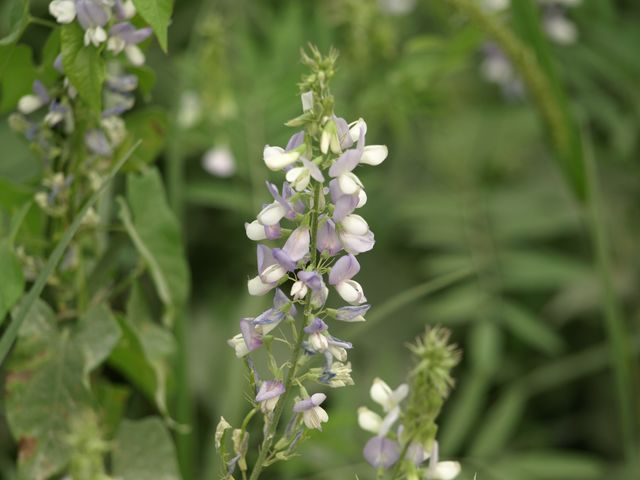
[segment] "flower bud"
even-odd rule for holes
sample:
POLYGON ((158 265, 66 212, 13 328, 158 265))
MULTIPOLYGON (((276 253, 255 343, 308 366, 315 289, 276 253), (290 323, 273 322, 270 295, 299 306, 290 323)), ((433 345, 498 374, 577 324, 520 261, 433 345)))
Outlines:
POLYGON ((286 152, 280 147, 267 145, 264 149, 263 154, 263 160, 268 168, 273 171, 277 171, 297 161, 300 156, 300 152, 296 150, 286 152))
POLYGON ((363 185, 357 176, 351 172, 345 172, 338 177, 338 185, 341 192, 346 195, 351 195, 356 193, 363 189, 363 185))
POLYGON ((27 115, 37 110, 44 105, 42 101, 37 95, 29 94, 24 96, 19 99, 17 107, 19 112, 27 115))
POLYGON ((256 220, 252 221, 254 222, 248 223, 245 222, 245 231, 248 238, 254 241, 259 241, 267 239, 265 228, 261 223, 256 220))
POLYGON ((363 153, 360 159, 360 164, 366 164, 376 166, 380 164, 387 158, 388 154, 388 148, 384 145, 370 145, 364 147, 363 153))
POLYGON ((354 235, 365 235, 369 231, 369 227, 367 223, 360 215, 354 214, 350 214, 343 219, 341 223, 342 227, 346 233, 354 235))
POLYGON ((298 300, 303 299, 306 295, 308 291, 308 287, 301 281, 297 281, 293 283, 290 294, 294 299, 298 300))
POLYGON ((341 297, 347 302, 353 305, 360 304, 366 302, 366 298, 364 294, 363 290, 360 284, 353 280, 345 280, 340 282, 335 286, 336 290, 341 297))
POLYGON ((287 213, 285 208, 279 202, 275 201, 274 202, 264 207, 261 211, 257 216, 257 221, 264 226, 272 226, 277 224, 285 215, 287 213))
POLYGON ((256 276, 248 281, 248 291, 250 295, 255 296, 260 296, 265 294, 275 287, 275 284, 270 284, 263 282, 260 276, 256 276))
POLYGON ((327 337, 321 332, 316 332, 309 335, 308 340, 309 344, 314 351, 318 352, 322 352, 326 350, 329 346, 327 337))
POLYGON ((286 179, 291 185, 295 190, 299 192, 304 190, 309 184, 311 176, 309 170, 304 167, 294 167, 289 170, 286 174, 286 179))
POLYGON ((49 5, 49 11, 52 16, 55 17, 57 22, 63 24, 67 24, 73 21, 76 15, 76 9, 74 0, 53 0, 49 5))
POLYGON ((366 407, 359 407, 358 410, 358 423, 361 428, 365 430, 373 433, 378 434, 380 427, 382 423, 382 418, 377 414, 366 407))

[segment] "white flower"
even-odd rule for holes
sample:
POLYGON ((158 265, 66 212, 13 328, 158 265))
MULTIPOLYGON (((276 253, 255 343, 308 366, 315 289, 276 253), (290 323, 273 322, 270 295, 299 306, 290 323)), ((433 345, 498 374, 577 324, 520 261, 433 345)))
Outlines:
POLYGON ((309 170, 305 167, 294 167, 289 170, 286 174, 286 179, 291 185, 295 190, 299 192, 304 190, 308 185, 310 181, 311 177, 309 170))
POLYGON ((24 96, 19 99, 17 109, 22 113, 26 115, 32 113, 38 109, 43 106, 43 102, 41 98, 33 94, 29 94, 24 96))
POLYGON ((436 480, 453 480, 458 476, 461 471, 461 467, 460 463, 453 461, 443 461, 436 464, 433 470, 433 475, 430 477, 436 480))
POLYGON ((380 429, 383 420, 379 415, 366 407, 359 407, 358 410, 358 422, 360 427, 365 430, 373 433, 377 435, 380 429))
POLYGON ((363 290, 361 286, 358 282, 354 280, 348 279, 340 282, 335 286, 336 290, 341 297, 347 302, 353 305, 361 304, 366 302, 366 298, 364 294, 363 290))
POLYGON ((97 27, 89 28, 85 31, 84 42, 85 46, 92 44, 96 47, 107 40, 107 33, 102 27, 98 26, 97 27))
POLYGON ((239 333, 227 341, 227 344, 233 348, 234 348, 237 358, 241 358, 249 353, 246 343, 241 333, 239 333))
POLYGON ((134 17, 136 13, 136 9, 132 1, 133 0, 127 0, 121 3, 122 11, 122 12, 125 19, 130 19, 134 17))
POLYGON ((575 42, 578 36, 578 32, 574 23, 564 16, 560 14, 555 15, 551 15, 544 19, 543 25, 546 32, 552 40, 561 45, 569 45, 575 42))
POLYGON ((223 146, 209 149, 202 158, 202 165, 204 170, 213 175, 221 177, 230 177, 236 172, 236 165, 234 157, 232 153, 228 147, 223 146))
POLYGON ((349 234, 356 235, 365 235, 369 231, 369 227, 367 223, 364 218, 359 215, 355 214, 348 214, 340 223, 345 232, 349 234))
POLYGON ((319 406, 326 398, 326 395, 321 393, 316 393, 309 398, 298 402, 295 404, 293 410, 297 413, 302 413, 304 424, 310 429, 317 429, 321 430, 321 424, 328 421, 328 415, 326 411, 319 406))
POLYGON ((275 284, 272 284, 263 282, 260 276, 256 276, 248 281, 248 291, 250 295, 255 296, 260 296, 265 294, 275 287, 275 284))
POLYGON ((263 154, 263 159, 266 165, 270 170, 275 171, 281 170, 283 168, 296 162, 300 156, 300 151, 294 150, 287 152, 281 147, 267 145, 264 149, 263 154))
POLYGON ((356 175, 351 172, 345 172, 338 177, 338 185, 341 192, 346 195, 351 195, 358 192, 364 188, 362 183, 356 175))
POLYGON ((57 22, 63 24, 67 24, 73 21, 76 15, 75 0, 53 0, 49 5, 49 11, 52 16, 55 17, 57 22))
POLYGON ((250 223, 245 223, 245 228, 246 234, 248 238, 254 241, 259 241, 267 239, 264 225, 257 221, 259 220, 255 220, 250 223))
POLYGON ((364 164, 375 166, 380 164, 387 158, 388 154, 388 148, 384 145, 370 145, 364 147, 363 153, 359 163, 364 164))
POLYGON ((395 408, 408 395, 409 389, 408 384, 401 384, 396 390, 392 390, 384 381, 379 378, 375 378, 370 391, 370 395, 373 400, 382 406, 385 412, 388 412, 395 408))
POLYGON ((306 295, 308 291, 308 287, 301 281, 297 281, 293 283, 290 294, 294 299, 298 300, 303 299, 306 295))
POLYGON ((277 263, 267 266, 261 273, 260 276, 265 284, 274 284, 278 282, 281 278, 287 274, 287 272, 284 267, 277 263))
POLYGON ((278 224, 281 219, 285 216, 286 212, 285 208, 281 204, 276 201, 273 202, 265 207, 258 213, 257 217, 257 221, 264 226, 272 226, 278 224))
POLYGON ((360 208, 366 204, 367 200, 367 196, 365 191, 362 187, 358 192, 358 203, 355 208, 360 208))
POLYGON ((363 131, 363 135, 366 135, 367 129, 367 125, 365 121, 360 117, 358 120, 349 124, 349 136, 353 142, 358 142, 360 135, 362 129, 363 131))
POLYGON ((179 108, 177 118, 178 124, 183 128, 187 129, 193 126, 199 122, 202 116, 202 103, 198 94, 193 91, 184 91, 181 95, 179 104, 179 108))
POLYGON ((328 340, 326 336, 320 332, 316 332, 309 335, 308 340, 309 344, 314 351, 319 352, 324 352, 329 346, 328 340))
POLYGON ((144 65, 146 59, 144 54, 140 48, 136 45, 132 44, 127 44, 124 50, 126 56, 130 63, 135 66, 140 66, 144 65))

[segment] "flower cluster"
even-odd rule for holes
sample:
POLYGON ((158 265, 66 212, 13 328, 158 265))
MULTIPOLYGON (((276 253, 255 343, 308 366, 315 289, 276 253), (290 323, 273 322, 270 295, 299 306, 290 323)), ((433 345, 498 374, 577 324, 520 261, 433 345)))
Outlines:
POLYGON ((459 360, 459 354, 454 345, 449 344, 449 331, 438 328, 429 329, 409 347, 415 359, 415 366, 409 375, 409 382, 392 389, 389 385, 379 378, 374 379, 370 392, 371 399, 382 407, 384 417, 366 407, 358 408, 358 422, 361 428, 375 435, 366 443, 363 453, 368 463, 382 471, 395 467, 394 473, 403 472, 402 478, 416 479, 435 479, 446 480, 455 478, 460 471, 460 466, 455 462, 439 462, 435 420, 452 385, 450 372, 459 360), (394 425, 398 422, 399 426, 394 431, 394 425), (422 466, 429 459, 428 466, 422 466))
POLYGON ((45 178, 35 200, 44 211, 53 216, 63 216, 68 209, 69 192, 72 184, 84 181, 90 191, 98 188, 116 150, 126 138, 127 132, 122 115, 134 106, 138 77, 130 67, 139 67, 146 60, 138 45, 151 34, 151 28, 136 28, 130 21, 137 13, 132 1, 112 0, 53 0, 49 6, 50 12, 59 23, 67 24, 77 19, 84 32, 85 48, 93 49, 106 41, 106 51, 96 49, 105 63, 105 77, 100 100, 102 111, 97 115, 89 109, 70 80, 66 77, 62 53, 58 54, 52 65, 44 65, 43 69, 50 69, 57 74, 54 81, 48 80, 46 85, 40 80, 34 80, 32 92, 19 99, 16 113, 12 114, 10 122, 13 129, 23 134, 33 148, 43 159, 45 170, 45 178), (78 139, 85 148, 81 155, 85 158, 85 162, 70 162, 71 155, 78 155, 78 139), (76 171, 60 172, 59 167, 75 165, 76 171))
MULTIPOLYGON (((499 86, 507 98, 521 98, 524 94, 524 86, 517 72, 501 48, 494 42, 489 41, 483 45, 482 52, 481 73, 486 80, 499 86)), ((541 12, 543 29, 550 40, 556 44, 565 46, 575 43, 578 37, 578 30, 568 15, 568 9, 579 5, 582 0, 537 0, 541 12)), ((485 0, 483 5, 486 10, 493 12, 500 12, 505 11, 509 8, 510 0, 485 0)))
MULTIPOLYGON (((248 281, 248 293, 256 296, 275 291, 272 306, 254 318, 245 318, 240 321, 240 333, 228 341, 238 357, 248 357, 257 391, 254 401, 265 417, 265 441, 274 432, 284 407, 284 398, 293 387, 299 391, 291 412, 293 416, 284 438, 275 445, 288 453, 306 429, 319 429, 329 417, 321 405, 327 399, 324 393, 308 394, 304 381, 336 388, 352 384, 347 353, 353 345, 330 334, 330 320, 345 322, 362 322, 369 307, 362 286, 354 279, 361 268, 356 255, 373 249, 375 238, 365 219, 355 211, 365 205, 367 198, 363 184, 354 171, 360 165, 379 165, 387 156, 386 146, 365 144, 367 126, 362 118, 351 123, 334 115, 332 98, 326 84, 333 73, 334 54, 324 57, 313 48, 311 57, 303 56, 303 60, 313 71, 301 84, 303 114, 287 124, 305 128, 292 136, 285 147, 266 146, 262 155, 269 170, 284 173, 286 179, 280 188, 268 181, 266 185, 272 201, 264 205, 254 221, 245 224, 247 237, 257 242, 257 275, 248 281), (262 380, 251 356, 260 349, 265 350, 272 379, 262 380), (280 366, 270 348, 275 341, 289 345, 292 358, 280 366), (346 305, 331 308, 326 305, 333 290, 346 305), (287 337, 282 329, 275 330, 284 323, 292 324, 293 338, 287 337), (321 360, 319 367, 311 367, 314 357, 321 360)), ((268 443, 262 446, 263 453, 272 446, 268 443)), ((262 468, 259 458, 256 469, 262 468)), ((276 451, 264 455, 277 455, 276 451)))

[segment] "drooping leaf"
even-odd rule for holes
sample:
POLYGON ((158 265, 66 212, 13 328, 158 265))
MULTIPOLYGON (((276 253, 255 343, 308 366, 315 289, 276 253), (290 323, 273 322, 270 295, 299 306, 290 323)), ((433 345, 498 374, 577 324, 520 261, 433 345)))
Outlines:
POLYGON ((0 33, 5 35, 0 40, 0 46, 12 44, 18 40, 29 23, 29 0, 9 0, 0 10, 2 20, 0 33))
POLYGON ((134 0, 133 2, 137 10, 144 20, 150 24, 154 31, 157 37, 161 47, 166 53, 167 49, 167 32, 171 17, 173 6, 173 0, 134 0))
POLYGON ((176 311, 187 299, 189 287, 189 274, 182 243, 181 233, 178 221, 168 205, 160 175, 155 169, 141 175, 129 174, 127 181, 127 197, 131 210, 121 201, 120 217, 135 246, 150 270, 158 295, 166 308, 165 322, 171 324, 176 311))
POLYGON ((2 278, 0 282, 0 324, 2 324, 7 313, 19 299, 24 289, 25 283, 21 264, 9 242, 5 239, 0 240, 0 270, 2 278))
POLYGON ((501 305, 497 312, 501 317, 501 321, 507 330, 522 341, 537 350, 548 355, 558 354, 564 349, 564 342, 561 336, 550 326, 546 324, 544 318, 538 318, 527 309, 513 302, 504 301, 501 305))
POLYGON ((96 112, 100 112, 102 104, 102 87, 105 77, 105 71, 104 62, 99 53, 98 49, 90 45, 84 46, 84 34, 82 28, 75 22, 61 26, 61 43, 62 61, 65 74, 76 89, 80 97, 96 112))
POLYGON ((113 460, 113 474, 122 480, 181 480, 177 465, 175 449, 168 431, 164 423, 159 418, 147 418, 139 421, 125 421, 120 428, 114 443, 113 460))

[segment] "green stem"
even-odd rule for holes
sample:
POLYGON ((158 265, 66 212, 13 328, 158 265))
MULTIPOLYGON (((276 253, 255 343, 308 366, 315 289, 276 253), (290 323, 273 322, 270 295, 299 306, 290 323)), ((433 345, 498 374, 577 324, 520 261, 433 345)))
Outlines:
MULTIPOLYGON (((274 411, 272 419, 265 433, 259 454, 249 480, 257 480, 263 470, 265 461, 272 446, 277 428, 285 407, 287 398, 296 375, 304 335, 305 321, 312 314, 311 295, 309 292, 307 299, 303 317, 298 326, 296 341, 289 363, 291 365, 285 381, 285 392, 280 398, 274 411)), ((314 184, 313 208, 311 222, 311 242, 310 247, 312 268, 315 269, 317 262, 317 254, 316 243, 318 223, 318 208, 319 194, 323 184, 314 184)))

